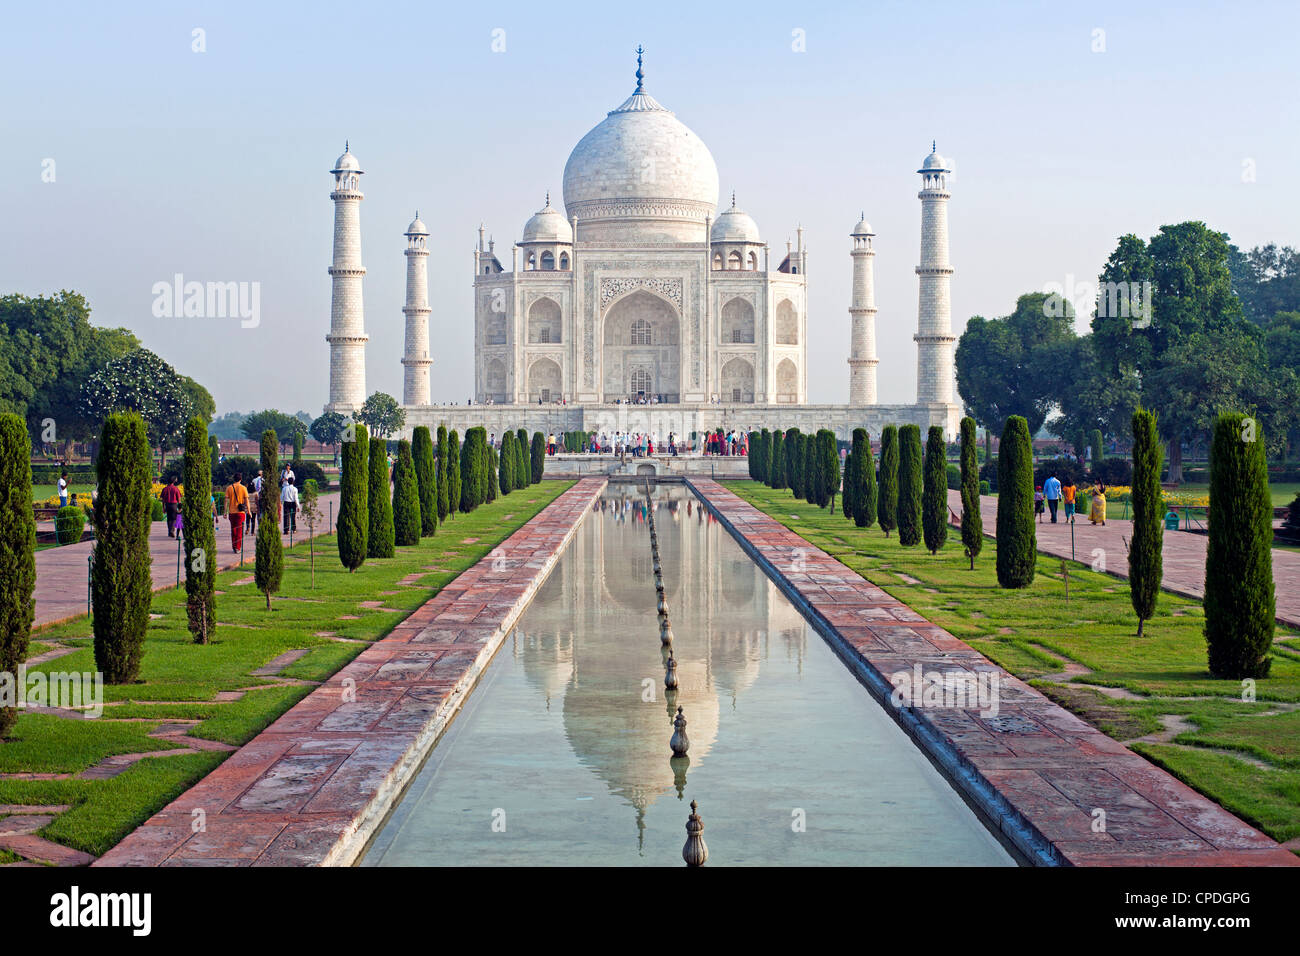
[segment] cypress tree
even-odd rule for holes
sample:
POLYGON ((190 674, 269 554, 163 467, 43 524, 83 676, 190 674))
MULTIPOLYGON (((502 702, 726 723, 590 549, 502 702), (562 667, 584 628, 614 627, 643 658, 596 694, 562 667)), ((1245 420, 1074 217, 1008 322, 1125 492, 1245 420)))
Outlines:
POLYGON ((947 473, 946 444, 942 427, 932 425, 928 431, 924 465, 922 512, 923 535, 926 547, 933 555, 946 544, 948 530, 947 513, 947 473))
POLYGON ((834 432, 829 429, 823 429, 818 432, 818 505, 824 508, 829 507, 833 514, 835 508, 835 500, 840 492, 841 475, 838 451, 838 442, 834 432))
POLYGON ((508 495, 513 489, 513 475, 515 463, 514 444, 514 433, 507 430, 502 436, 499 466, 499 486, 502 496, 508 495))
POLYGON ((461 448, 460 474, 461 482, 461 490, 459 509, 462 513, 470 513, 483 502, 484 482, 482 474, 484 467, 484 454, 480 444, 480 428, 472 427, 465 432, 465 441, 461 448))
POLYGON ((515 470, 515 487, 524 489, 533 483, 532 478, 531 455, 529 439, 525 429, 520 428, 516 430, 516 452, 517 458, 515 470))
POLYGON ((211 435, 207 437, 209 449, 209 473, 210 475, 216 472, 219 461, 219 442, 215 435, 211 435))
POLYGON ((804 460, 801 480, 804 500, 812 504, 816 504, 818 476, 817 438, 815 433, 806 435, 802 444, 804 460))
POLYGON ((445 425, 440 425, 437 430, 438 452, 436 478, 437 476, 437 519, 439 523, 446 522, 450 508, 450 481, 446 464, 449 457, 448 434, 445 425))
POLYGON ((763 428, 758 434, 757 444, 752 444, 750 453, 753 460, 752 469, 756 481, 767 483, 768 471, 770 463, 770 451, 769 444, 772 436, 768 428, 763 428))
POLYGON ((858 427, 853 429, 850 451, 845 463, 841 509, 846 519, 852 522, 859 506, 858 500, 862 490, 862 480, 861 471, 863 462, 862 447, 867 439, 866 429, 858 427))
POLYGON ((862 461, 858 468, 858 476, 859 488, 855 502, 854 521, 856 527, 869 527, 877 521, 877 505, 878 491, 876 477, 876 470, 869 437, 864 428, 863 436, 862 461))
POLYGON ((1142 636, 1145 621, 1153 616, 1156 609, 1162 574, 1163 514, 1163 499, 1160 480, 1163 453, 1158 434, 1156 418, 1153 412, 1139 408, 1134 411, 1131 421, 1134 440, 1132 489, 1133 525, 1128 557, 1131 602, 1138 618, 1138 637, 1142 636))
POLYGON ((279 441, 274 430, 268 429, 262 434, 260 451, 263 482, 259 497, 259 523, 257 532, 254 583, 265 596, 267 611, 271 610, 271 595, 280 591, 283 572, 283 550, 280 525, 280 488, 278 462, 279 441))
POLYGON ((369 445, 366 427, 361 424, 351 424, 342 443, 340 487, 341 493, 336 537, 340 561, 351 573, 363 564, 368 552, 369 518, 369 445))
POLYGON ((421 516, 418 481, 411 446, 404 438, 399 441, 397 458, 393 471, 393 493, 392 504, 395 546, 410 546, 418 544, 421 533, 421 516))
POLYGON ((808 437, 800 431, 796 434, 792 445, 793 451, 791 458, 791 486, 796 498, 806 500, 807 496, 806 484, 808 477, 807 471, 808 451, 808 437))
POLYGON ((534 433, 531 444, 531 460, 530 464, 531 476, 531 483, 535 484, 541 481, 544 473, 546 445, 546 440, 544 435, 539 431, 534 433))
POLYGON ((898 526, 897 510, 899 489, 898 485, 899 455, 897 426, 889 425, 882 430, 881 441, 881 457, 878 504, 878 521, 887 538, 890 531, 898 526))
POLYGON ((1098 429, 1093 429, 1090 434, 1092 463, 1094 470, 1103 461, 1103 440, 1101 431, 1098 429))
POLYGON ((778 490, 787 487, 785 466, 786 456, 784 446, 784 433, 779 430, 774 430, 771 436, 771 447, 769 453, 769 466, 767 482, 772 489, 778 490))
POLYGON ((387 463, 387 444, 385 440, 376 438, 369 443, 368 515, 369 525, 367 540, 367 557, 380 559, 393 557, 395 553, 395 538, 394 519, 390 491, 390 481, 387 463))
POLYGON ((187 423, 183 473, 182 526, 185 570, 188 626, 195 644, 207 644, 215 631, 215 581, 218 568, 214 523, 212 519, 212 494, 209 446, 206 425, 200 417, 194 417, 187 423))
POLYGON ((961 493, 963 510, 961 527, 962 543, 970 562, 970 569, 974 571, 974 563, 982 548, 983 541, 982 516, 980 508, 978 451, 976 441, 976 424, 973 418, 966 416, 961 421, 961 493))
POLYGON ((787 429, 785 447, 786 466, 785 475, 787 484, 796 499, 802 498, 801 487, 803 452, 803 448, 800 443, 802 435, 798 428, 787 429))
POLYGON ((759 480, 759 472, 762 470, 758 467, 760 434, 755 430, 749 433, 748 440, 747 467, 750 480, 759 480))
POLYGON ((295 427, 292 437, 292 461, 297 462, 301 461, 304 443, 304 432, 300 429, 295 427))
POLYGON ((486 502, 490 503, 496 499, 499 486, 499 459, 496 449, 490 445, 487 445, 487 477, 486 502))
MULTIPOLYGON (((93 512, 96 537, 91 577, 95 663, 107 684, 133 683, 138 675, 150 613, 152 594, 151 556, 149 542, 152 459, 144 422, 137 413, 110 414, 104 422, 96 465, 99 492, 93 512)), ((22 504, 30 509, 29 499, 22 504)))
POLYGON ((430 536, 436 533, 438 520, 437 501, 437 483, 431 434, 427 426, 417 426, 413 432, 412 454, 417 486, 421 525, 421 536, 430 536))
POLYGON ((447 447, 448 453, 446 465, 448 478, 449 512, 452 516, 459 510, 462 493, 461 460, 461 449, 458 432, 453 429, 449 435, 447 447))
MULTIPOLYGON (((27 652, 34 615, 36 525, 32 507, 31 441, 25 421, 15 413, 0 414, 0 487, 5 490, 0 502, 0 673, 16 676, 27 652)), ((0 742, 7 735, 17 718, 17 706, 2 706, 0 710, 0 742)))
POLYGON ((1210 673, 1216 678, 1237 680, 1268 677, 1275 624, 1275 596, 1272 566, 1272 506, 1263 436, 1256 420, 1237 413, 1221 412, 1213 426, 1210 456, 1210 494, 1204 604, 1205 618, 1204 628, 1210 673))
POLYGON ((897 515, 899 542, 905 546, 914 546, 922 541, 922 512, 923 466, 919 425, 903 425, 899 432, 898 500, 897 515))
POLYGON ((1001 439, 998 456, 998 497, 996 539, 996 571, 1000 586, 1006 588, 1023 588, 1032 585, 1036 563, 1036 534, 1034 522, 1034 487, 1031 437, 1025 417, 1012 415, 1007 419, 1001 439))

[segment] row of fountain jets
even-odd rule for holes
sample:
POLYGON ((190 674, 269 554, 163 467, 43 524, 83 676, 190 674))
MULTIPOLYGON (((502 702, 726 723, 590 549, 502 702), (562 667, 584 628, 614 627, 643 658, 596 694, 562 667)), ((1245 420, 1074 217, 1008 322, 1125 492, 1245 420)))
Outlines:
MULTIPOLYGON (((670 706, 679 686, 676 661, 672 651, 673 635, 666 602, 655 519, 654 504, 648 482, 646 488, 647 510, 657 601, 661 646, 667 657, 664 683, 670 706)), ((691 813, 686 824, 687 838, 682 851, 683 858, 688 866, 701 867, 708 858, 708 849, 702 836, 703 824, 698 812, 697 801, 691 800, 691 813)), ((689 740, 686 730, 687 723, 682 707, 678 705, 673 724, 674 730, 669 742, 673 757, 674 768, 684 778, 685 766, 689 764, 689 740)))

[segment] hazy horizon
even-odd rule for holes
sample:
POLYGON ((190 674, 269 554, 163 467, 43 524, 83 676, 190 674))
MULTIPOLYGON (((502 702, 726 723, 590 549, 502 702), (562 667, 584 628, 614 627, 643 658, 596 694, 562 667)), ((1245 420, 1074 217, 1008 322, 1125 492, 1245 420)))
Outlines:
POLYGON ((39 295, 72 288, 87 296, 95 324, 127 326, 152 350, 211 390, 220 414, 272 407, 318 413, 327 399, 332 221, 330 167, 347 140, 362 165, 367 390, 401 396, 405 229, 417 209, 430 230, 429 280, 434 402, 464 402, 473 392, 472 250, 482 221, 508 268, 511 246, 548 191, 559 207, 563 165, 576 142, 633 90, 636 45, 645 45, 646 90, 702 138, 718 164, 722 208, 734 190, 779 261, 801 222, 809 251, 808 396, 811 403, 847 401, 851 228, 863 211, 875 230, 880 403, 910 403, 915 399, 919 165, 934 139, 954 167, 950 208, 953 326, 959 336, 970 315, 1007 315, 1021 293, 1095 280, 1118 237, 1189 219, 1203 220, 1244 249, 1267 242, 1300 246, 1299 203, 1287 177, 1300 157, 1293 44, 1300 13, 1284 4, 1188 5, 1176 15, 1105 2, 1086 10, 1003 4, 993 13, 954 4, 843 6, 814 11, 754 2, 732 17, 726 9, 687 5, 649 9, 574 3, 554 17, 535 7, 436 10, 406 3, 367 8, 327 3, 266 9, 254 5, 142 4, 131 10, 64 3, 11 10, 0 45, 0 71, 10 92, 0 165, 5 201, 0 292, 39 295), (244 329, 238 318, 168 319, 153 316, 154 287, 180 273, 188 281, 260 284, 260 324, 244 329), (206 50, 193 52, 198 28, 206 50))

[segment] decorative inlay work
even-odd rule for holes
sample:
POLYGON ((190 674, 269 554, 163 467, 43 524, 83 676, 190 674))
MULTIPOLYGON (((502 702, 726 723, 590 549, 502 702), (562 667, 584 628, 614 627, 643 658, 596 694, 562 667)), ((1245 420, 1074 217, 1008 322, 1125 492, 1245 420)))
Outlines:
POLYGON ((607 277, 601 279, 600 302, 602 311, 616 298, 627 292, 643 287, 655 292, 669 299, 681 310, 683 306, 683 286, 681 278, 631 277, 607 277))

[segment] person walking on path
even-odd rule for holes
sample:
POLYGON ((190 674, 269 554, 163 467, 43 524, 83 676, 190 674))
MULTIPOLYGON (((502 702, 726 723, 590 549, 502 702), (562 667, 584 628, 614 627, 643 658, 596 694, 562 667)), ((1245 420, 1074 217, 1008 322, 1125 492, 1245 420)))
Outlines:
POLYGON ((288 534, 292 531, 296 531, 296 513, 298 506, 298 492, 294 482, 294 478, 290 475, 281 491, 281 498, 283 517, 283 533, 288 534))
POLYGON ((58 481, 58 494, 60 507, 66 507, 69 503, 69 493, 68 472, 63 471, 58 481))
POLYGON ((1106 507, 1105 486, 1099 479, 1091 492, 1090 521, 1095 525, 1099 523, 1105 527, 1106 507))
POLYGON ((242 473, 236 473, 233 482, 226 488, 226 507, 231 529, 232 551, 237 554, 242 551, 243 529, 244 522, 248 509, 248 491, 242 483, 242 473))
POLYGON ((1067 482, 1062 488, 1062 496, 1064 504, 1065 519, 1067 523, 1072 523, 1075 510, 1076 492, 1077 490, 1072 479, 1067 478, 1067 482))
POLYGON ((248 508, 245 524, 245 532, 250 535, 255 535, 260 509, 261 495, 260 491, 255 490, 249 493, 248 508))
POLYGON ((1040 485, 1035 487, 1034 504, 1034 512, 1038 523, 1040 523, 1045 512, 1044 503, 1044 496, 1042 486, 1040 485))
POLYGON ((160 497, 165 509, 168 537, 175 537, 177 533, 177 519, 179 514, 181 498, 181 493, 174 476, 169 479, 168 484, 161 490, 160 497))
POLYGON ((1061 483, 1053 471, 1043 485, 1043 491, 1050 513, 1050 523, 1057 523, 1058 505, 1062 489, 1061 483))

